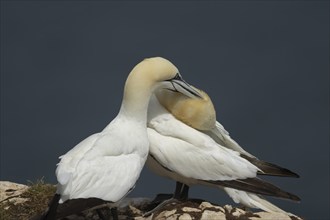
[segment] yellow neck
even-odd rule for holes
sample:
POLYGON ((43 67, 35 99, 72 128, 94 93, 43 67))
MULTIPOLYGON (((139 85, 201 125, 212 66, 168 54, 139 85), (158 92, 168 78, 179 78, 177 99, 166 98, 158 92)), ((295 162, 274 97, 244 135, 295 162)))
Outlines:
POLYGON ((203 130, 209 130, 215 127, 216 119, 216 113, 212 102, 208 95, 202 91, 199 92, 203 95, 203 99, 195 99, 187 97, 179 93, 166 90, 161 90, 156 93, 156 95, 160 103, 179 120, 192 127, 196 129, 203 130))

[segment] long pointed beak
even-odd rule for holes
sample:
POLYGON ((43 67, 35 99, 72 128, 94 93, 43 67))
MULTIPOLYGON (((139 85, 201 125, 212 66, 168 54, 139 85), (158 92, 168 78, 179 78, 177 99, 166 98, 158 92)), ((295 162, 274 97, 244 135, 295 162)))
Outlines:
POLYGON ((181 76, 178 72, 173 78, 165 81, 163 81, 163 89, 167 89, 172 91, 174 92, 178 92, 191 98, 199 98, 203 99, 203 95, 196 89, 192 86, 187 83, 181 76))
POLYGON ((181 93, 191 98, 202 98, 202 96, 199 91, 194 88, 191 86, 185 81, 181 78, 182 79, 173 79, 170 81, 172 84, 174 91, 180 92, 181 93))

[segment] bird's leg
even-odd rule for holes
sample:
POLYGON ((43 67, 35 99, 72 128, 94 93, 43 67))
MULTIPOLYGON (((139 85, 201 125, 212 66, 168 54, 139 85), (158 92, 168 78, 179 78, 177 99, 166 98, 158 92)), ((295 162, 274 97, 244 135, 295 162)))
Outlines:
POLYGON ((178 182, 176 182, 176 188, 173 198, 175 198, 181 201, 184 201, 188 199, 189 187, 188 185, 178 182))
POLYGON ((183 188, 181 192, 180 199, 182 201, 184 201, 188 199, 189 190, 189 186, 185 184, 183 184, 183 188))
POLYGON ((180 182, 176 182, 176 188, 173 197, 169 199, 165 200, 153 209, 152 210, 145 213, 144 214, 143 216, 146 217, 152 214, 153 213, 158 211, 167 205, 173 203, 178 203, 179 201, 183 201, 187 199, 188 198, 189 186, 186 185, 180 182))
POLYGON ((177 181, 176 184, 176 188, 174 193, 173 198, 179 199, 181 196, 184 185, 183 183, 177 181))
POLYGON ((178 199, 172 197, 172 198, 165 200, 158 205, 153 209, 152 210, 147 212, 143 214, 143 217, 146 217, 150 215, 155 212, 159 211, 161 209, 165 206, 172 203, 177 203, 178 201, 178 199))
POLYGON ((174 194, 157 194, 157 196, 149 203, 152 204, 157 204, 161 203, 166 200, 173 198, 180 199, 180 197, 182 189, 183 184, 179 182, 176 182, 176 188, 174 194))

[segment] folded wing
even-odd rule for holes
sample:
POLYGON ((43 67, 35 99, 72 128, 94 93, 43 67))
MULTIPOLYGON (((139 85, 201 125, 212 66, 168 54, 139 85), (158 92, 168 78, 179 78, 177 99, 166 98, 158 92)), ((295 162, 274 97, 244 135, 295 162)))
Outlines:
POLYGON ((298 178, 300 176, 290 170, 274 164, 264 161, 260 160, 253 155, 243 149, 236 141, 231 138, 229 134, 219 122, 216 122, 216 127, 213 129, 209 131, 200 131, 205 133, 210 136, 214 140, 221 145, 229 149, 239 152, 241 156, 256 166, 262 171, 260 172, 259 170, 258 174, 263 175, 279 176, 288 177, 294 177, 298 178))
POLYGON ((86 198, 98 198, 107 201, 116 202, 126 195, 134 186, 139 176, 144 163, 144 161, 139 155, 132 153, 120 153, 117 148, 111 148, 111 145, 120 144, 118 139, 112 141, 112 137, 105 134, 98 134, 94 134, 83 141, 61 158, 56 171, 58 182, 58 193, 61 194, 61 203, 69 199, 86 198))
POLYGON ((159 163, 171 170, 189 178, 209 180, 231 180, 249 178, 255 177, 259 169, 245 159, 239 156, 239 153, 221 146, 215 142, 208 136, 198 131, 171 117, 174 117, 169 114, 162 114, 150 121, 149 124, 148 132, 150 144, 150 154, 156 158, 159 163))

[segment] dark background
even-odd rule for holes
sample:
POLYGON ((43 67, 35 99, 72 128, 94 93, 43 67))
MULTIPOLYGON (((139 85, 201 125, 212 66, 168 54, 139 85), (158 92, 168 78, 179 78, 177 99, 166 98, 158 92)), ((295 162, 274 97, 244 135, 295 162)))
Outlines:
MULTIPOLYGON (((146 57, 163 56, 177 65, 186 80, 209 93, 216 107, 218 119, 243 147, 260 158, 289 168, 301 174, 301 179, 273 178, 269 179, 283 188, 300 196, 303 200, 300 204, 274 199, 270 200, 286 210, 309 219, 329 219, 329 2, 305 1, 240 2, 236 1, 182 2, 79 2, 75 1, 65 2, 7 2, 1 1, 1 179, 23 183, 43 177, 47 182, 56 183, 54 172, 58 158, 86 137, 103 129, 116 115, 120 106, 124 82, 132 67, 146 57)), ((145 168, 135 189, 129 196, 151 197, 160 192, 173 192, 174 182, 156 176, 145 168)), ((206 199, 220 204, 233 203, 222 191, 203 187, 192 187, 191 196, 206 199)))

